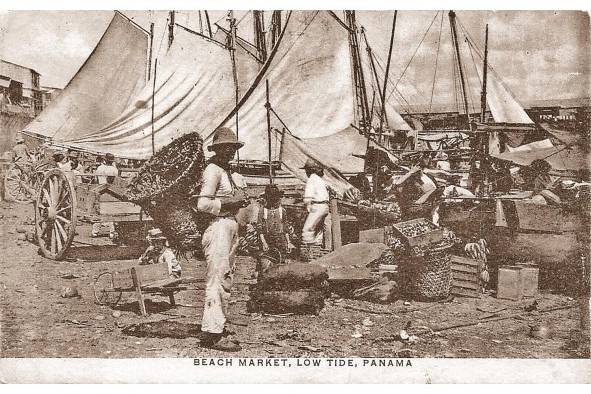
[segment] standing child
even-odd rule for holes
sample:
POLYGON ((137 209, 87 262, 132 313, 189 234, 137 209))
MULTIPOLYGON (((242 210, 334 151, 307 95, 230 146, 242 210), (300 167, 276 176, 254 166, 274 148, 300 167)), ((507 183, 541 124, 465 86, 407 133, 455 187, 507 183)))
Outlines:
POLYGON ((168 267, 169 276, 176 279, 181 277, 181 267, 172 250, 167 245, 167 240, 160 229, 155 228, 148 231, 148 240, 150 245, 139 259, 139 264, 144 265, 162 263, 166 263, 168 267))
MULTIPOLYGON (((282 256, 289 255, 295 248, 290 239, 286 221, 286 212, 281 203, 283 192, 278 189, 276 185, 269 184, 265 187, 265 191, 263 195, 264 201, 264 205, 259 211, 257 223, 257 231, 260 240, 263 253, 267 253, 272 249, 278 250, 282 256)), ((264 259, 257 268, 258 273, 266 271, 270 266, 269 259, 264 259)))

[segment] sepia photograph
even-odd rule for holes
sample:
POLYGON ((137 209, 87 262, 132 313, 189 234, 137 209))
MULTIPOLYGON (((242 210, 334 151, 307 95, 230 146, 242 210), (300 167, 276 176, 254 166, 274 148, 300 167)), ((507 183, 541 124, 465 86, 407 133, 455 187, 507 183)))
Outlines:
MULTIPOLYGON (((580 10, 491 10, 410 10, 396 10, 394 2, 385 10, 213 10, 0 10, 0 381, 35 383, 69 382, 93 381, 48 370, 27 375, 18 365, 34 360, 73 362, 83 374, 118 361, 129 367, 181 363, 192 372, 189 381, 209 381, 199 370, 204 366, 222 381, 230 369, 253 367, 275 379, 272 371, 326 369, 305 379, 287 375, 276 382, 331 382, 330 372, 396 371, 417 373, 422 360, 443 366, 507 360, 506 368, 544 360, 575 363, 565 380, 590 384, 590 300, 591 174, 589 146, 591 114, 589 12, 580 10)), ((145 381, 171 381, 161 374, 145 381)), ((430 382, 427 372, 412 379, 430 382)), ((516 373, 514 380, 536 380, 516 373)))

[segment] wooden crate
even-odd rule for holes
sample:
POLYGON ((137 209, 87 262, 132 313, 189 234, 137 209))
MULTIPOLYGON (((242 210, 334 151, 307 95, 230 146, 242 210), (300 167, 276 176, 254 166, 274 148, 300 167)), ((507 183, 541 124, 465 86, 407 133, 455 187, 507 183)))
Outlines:
POLYGON ((418 218, 403 222, 397 223, 392 225, 392 229, 399 234, 402 239, 406 241, 411 248, 415 246, 426 246, 430 244, 441 242, 444 238, 443 228, 438 227, 426 219, 422 218, 418 218), (403 231, 402 231, 405 227, 414 224, 421 224, 430 227, 430 231, 424 233, 413 237, 405 235, 403 231))
POLYGON ((459 296, 468 297, 479 298, 481 293, 480 280, 480 261, 466 257, 451 255, 451 261, 452 281, 451 294, 459 296))

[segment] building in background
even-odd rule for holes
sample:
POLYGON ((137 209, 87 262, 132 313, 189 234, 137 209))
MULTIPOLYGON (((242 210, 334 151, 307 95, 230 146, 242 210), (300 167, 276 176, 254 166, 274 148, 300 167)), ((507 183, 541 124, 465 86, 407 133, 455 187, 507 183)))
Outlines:
POLYGON ((46 108, 49 104, 52 101, 61 93, 62 89, 53 87, 42 86, 41 88, 42 94, 42 104, 43 108, 46 108))
POLYGON ((1 100, 3 104, 15 105, 20 107, 31 114, 36 115, 42 111, 43 107, 42 91, 40 84, 40 74, 32 68, 20 65, 0 59, 0 88, 1 100))

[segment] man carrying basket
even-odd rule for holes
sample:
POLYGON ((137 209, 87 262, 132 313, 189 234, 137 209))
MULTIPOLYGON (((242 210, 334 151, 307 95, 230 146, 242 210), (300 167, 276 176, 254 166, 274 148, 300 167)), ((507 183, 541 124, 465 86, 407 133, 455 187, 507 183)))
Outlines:
POLYGON ((246 207, 249 203, 243 190, 246 186, 241 174, 231 173, 229 162, 233 159, 238 149, 242 147, 244 143, 238 141, 235 133, 228 128, 220 127, 215 132, 212 143, 207 149, 216 153, 209 161, 202 175, 202 185, 197 204, 197 209, 202 212, 210 214, 212 218, 202 237, 202 245, 207 264, 207 272, 204 309, 201 328, 203 335, 201 342, 202 346, 225 351, 237 351, 242 349, 238 344, 223 337, 228 302, 234 275, 234 257, 238 244, 238 223, 234 217, 240 208, 246 207))

